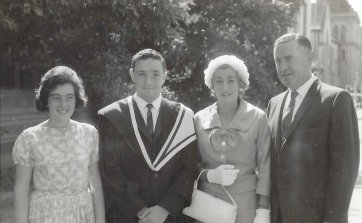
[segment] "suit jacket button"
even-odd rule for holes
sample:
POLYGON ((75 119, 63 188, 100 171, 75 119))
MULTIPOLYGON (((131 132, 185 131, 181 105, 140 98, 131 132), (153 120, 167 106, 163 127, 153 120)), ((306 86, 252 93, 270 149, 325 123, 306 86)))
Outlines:
POLYGON ((154 178, 158 178, 160 176, 156 173, 152 176, 154 176, 154 178))

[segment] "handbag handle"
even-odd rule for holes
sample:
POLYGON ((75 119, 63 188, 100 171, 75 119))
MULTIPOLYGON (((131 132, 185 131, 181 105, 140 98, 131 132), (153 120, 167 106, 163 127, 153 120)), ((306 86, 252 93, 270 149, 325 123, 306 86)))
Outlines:
MULTIPOLYGON (((237 208, 237 205, 234 199, 233 198, 223 185, 220 185, 228 196, 232 202, 234 207, 237 208)), ((198 185, 199 177, 200 179, 202 173, 205 173, 203 172, 210 170, 208 169, 203 169, 199 174, 196 180, 195 181, 194 186, 194 190, 196 190, 198 186, 198 185)))

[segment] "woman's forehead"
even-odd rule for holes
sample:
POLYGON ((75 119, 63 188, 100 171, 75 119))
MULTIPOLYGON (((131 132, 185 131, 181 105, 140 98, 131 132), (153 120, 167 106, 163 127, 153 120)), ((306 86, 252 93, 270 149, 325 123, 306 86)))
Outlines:
POLYGON ((214 73, 214 77, 236 77, 237 73, 233 68, 227 65, 227 66, 220 67, 216 69, 214 73))

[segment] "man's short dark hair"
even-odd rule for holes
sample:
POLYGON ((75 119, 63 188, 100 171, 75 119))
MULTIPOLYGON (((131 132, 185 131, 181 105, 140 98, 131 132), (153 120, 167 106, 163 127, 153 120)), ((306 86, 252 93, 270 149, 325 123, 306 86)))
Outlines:
POLYGON ((49 111, 48 104, 48 100, 50 92, 59 86, 69 83, 73 85, 76 101, 75 107, 78 108, 83 106, 86 104, 87 100, 84 89, 82 80, 78 76, 75 71, 68 67, 64 66, 56 66, 45 73, 40 82, 40 85, 38 89, 36 89, 35 104, 38 111, 49 111))
POLYGON ((162 55, 158 52, 152 49, 145 49, 138 52, 132 57, 131 67, 133 70, 135 66, 135 62, 141 60, 145 60, 150 58, 153 59, 160 60, 162 64, 164 72, 166 72, 166 64, 165 60, 162 55))
POLYGON ((309 50, 312 50, 311 43, 309 39, 305 36, 301 34, 295 33, 287 33, 277 39, 274 44, 274 46, 275 48, 278 44, 288 42, 292 40, 296 40, 298 44, 309 50))

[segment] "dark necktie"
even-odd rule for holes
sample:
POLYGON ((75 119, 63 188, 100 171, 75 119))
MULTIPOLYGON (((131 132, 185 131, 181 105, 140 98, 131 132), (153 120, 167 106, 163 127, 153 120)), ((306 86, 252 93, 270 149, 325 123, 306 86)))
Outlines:
POLYGON ((148 104, 146 105, 148 109, 147 114, 147 128, 149 133, 152 138, 153 136, 153 119, 151 110, 153 106, 152 104, 148 104))
POLYGON ((296 91, 291 91, 290 103, 289 104, 283 119, 282 120, 282 136, 285 137, 286 133, 287 133, 290 126, 291 125, 292 117, 295 105, 295 101, 296 97, 298 94, 296 91))

